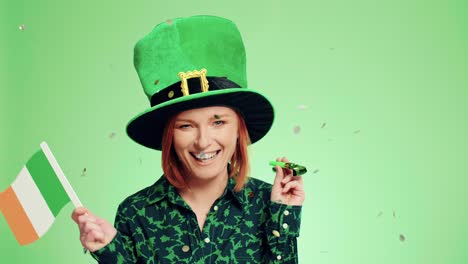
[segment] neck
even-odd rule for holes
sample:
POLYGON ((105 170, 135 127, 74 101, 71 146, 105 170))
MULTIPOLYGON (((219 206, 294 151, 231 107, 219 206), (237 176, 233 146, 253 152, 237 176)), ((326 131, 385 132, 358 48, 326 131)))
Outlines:
POLYGON ((228 181, 227 173, 225 176, 216 177, 212 179, 205 180, 195 179, 191 179, 187 182, 189 187, 183 190, 178 190, 183 198, 194 203, 201 203, 211 205, 216 199, 220 197, 222 193, 223 193, 228 181))
POLYGON ((188 182, 189 186, 188 188, 179 190, 179 193, 181 196, 191 208, 196 215, 199 228, 202 231, 207 216, 211 207, 216 199, 218 199, 222 194, 228 182, 228 178, 226 174, 226 177, 222 176, 209 180, 201 181, 192 179, 188 182))

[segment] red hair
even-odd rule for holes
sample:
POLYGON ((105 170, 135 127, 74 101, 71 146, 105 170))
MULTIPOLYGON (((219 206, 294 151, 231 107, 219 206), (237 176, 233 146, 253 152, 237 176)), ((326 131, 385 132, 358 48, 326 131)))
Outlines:
MULTIPOLYGON (((161 158, 163 171, 166 178, 172 185, 179 189, 184 189, 188 187, 184 175, 186 170, 178 158, 173 146, 174 130, 176 115, 175 115, 170 118, 165 127, 162 139, 162 154, 161 158)), ((234 189, 234 191, 239 192, 243 187, 248 177, 250 167, 247 147, 251 143, 246 124, 241 114, 235 110, 238 120, 238 136, 236 148, 230 162, 230 168, 229 177, 234 178, 236 182, 234 189)))

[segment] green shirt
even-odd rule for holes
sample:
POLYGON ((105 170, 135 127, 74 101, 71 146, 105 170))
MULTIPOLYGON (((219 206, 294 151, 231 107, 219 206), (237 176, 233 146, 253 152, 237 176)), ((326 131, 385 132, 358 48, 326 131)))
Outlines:
POLYGON ((208 214, 202 231, 200 231, 195 214, 163 175, 156 183, 130 196, 119 205, 115 221, 115 226, 118 231, 116 236, 108 245, 92 254, 99 263, 235 263, 297 263, 297 238, 299 234, 301 206, 290 206, 270 201, 271 185, 258 179, 250 178, 241 191, 236 193, 233 189, 236 181, 230 178, 224 192, 213 204, 208 214))

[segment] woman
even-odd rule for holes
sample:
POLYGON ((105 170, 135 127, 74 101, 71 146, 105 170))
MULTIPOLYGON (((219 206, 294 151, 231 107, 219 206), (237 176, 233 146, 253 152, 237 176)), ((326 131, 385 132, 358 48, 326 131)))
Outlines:
MULTIPOLYGON (((127 134, 140 145, 162 151, 162 164, 164 175, 154 184, 130 196, 121 203, 118 209, 114 227, 85 208, 77 208, 71 217, 79 226, 81 243, 100 263, 297 263, 297 237, 299 233, 301 206, 305 197, 301 176, 293 176, 291 171, 278 167, 273 185, 248 177, 249 166, 247 146, 261 139, 269 130, 273 121, 273 109, 269 101, 259 93, 247 88, 245 72, 245 53, 242 40, 236 26, 230 20, 209 16, 186 17, 160 24, 135 46, 135 66, 146 94, 150 98, 151 108, 139 115, 127 125, 127 134)), ((276 161, 289 161, 283 157, 276 161)))

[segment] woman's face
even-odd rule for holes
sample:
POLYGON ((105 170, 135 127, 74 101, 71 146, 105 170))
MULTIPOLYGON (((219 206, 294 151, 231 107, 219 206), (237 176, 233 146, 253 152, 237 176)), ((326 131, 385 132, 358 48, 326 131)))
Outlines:
POLYGON ((202 179, 210 179, 221 176, 227 176, 227 165, 234 153, 238 136, 238 119, 237 115, 231 108, 219 106, 214 106, 189 110, 179 113, 175 119, 173 145, 178 158, 191 173, 191 177, 202 179))

